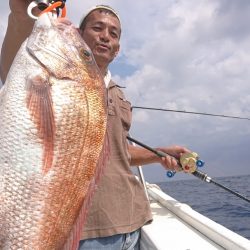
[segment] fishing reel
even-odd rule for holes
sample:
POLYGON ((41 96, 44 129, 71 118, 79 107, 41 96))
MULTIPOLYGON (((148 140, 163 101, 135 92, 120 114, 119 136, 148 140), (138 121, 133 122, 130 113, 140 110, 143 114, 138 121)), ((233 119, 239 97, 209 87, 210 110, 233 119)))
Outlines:
MULTIPOLYGON (((203 162, 205 161, 200 160, 198 154, 194 152, 190 153, 184 153, 180 158, 180 162, 182 169, 185 173, 194 173, 197 169, 199 167, 203 167, 205 163, 203 162)), ((166 175, 170 178, 174 176, 176 173, 176 171, 167 171, 166 175)))
POLYGON ((30 17, 34 19, 35 19, 39 18, 33 14, 33 10, 34 8, 38 8, 40 11, 44 11, 51 6, 52 6, 56 4, 55 10, 58 17, 59 15, 61 10, 64 9, 66 1, 67 0, 35 0, 31 2, 28 7, 27 12, 30 17))

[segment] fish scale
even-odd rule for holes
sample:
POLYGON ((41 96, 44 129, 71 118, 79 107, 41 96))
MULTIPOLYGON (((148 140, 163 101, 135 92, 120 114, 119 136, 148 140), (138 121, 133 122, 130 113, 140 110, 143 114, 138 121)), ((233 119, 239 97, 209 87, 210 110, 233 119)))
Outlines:
POLYGON ((1 145, 0 164, 0 249, 30 249, 35 250, 60 249, 77 249, 78 242, 92 196, 102 172, 108 160, 109 152, 109 146, 107 138, 107 122, 106 91, 102 76, 87 45, 82 39, 75 27, 62 19, 56 21, 47 14, 43 14, 36 22, 32 32, 28 39, 24 42, 15 58, 4 86, 0 92, 0 141, 1 145))

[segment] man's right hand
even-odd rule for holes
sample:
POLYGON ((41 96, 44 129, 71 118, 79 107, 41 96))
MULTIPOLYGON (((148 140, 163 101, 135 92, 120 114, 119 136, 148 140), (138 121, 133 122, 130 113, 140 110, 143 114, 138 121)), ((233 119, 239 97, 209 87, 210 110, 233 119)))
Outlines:
POLYGON ((27 15, 27 9, 29 5, 33 0, 9 0, 9 2, 10 8, 12 12, 19 15, 22 14, 23 16, 23 14, 27 15))
POLYGON ((4 83, 6 79, 8 73, 15 56, 22 43, 29 35, 32 30, 34 24, 34 20, 27 15, 27 9, 32 0, 9 0, 9 3, 11 11, 8 21, 8 25, 5 37, 2 45, 0 59, 0 74, 2 82, 4 83))

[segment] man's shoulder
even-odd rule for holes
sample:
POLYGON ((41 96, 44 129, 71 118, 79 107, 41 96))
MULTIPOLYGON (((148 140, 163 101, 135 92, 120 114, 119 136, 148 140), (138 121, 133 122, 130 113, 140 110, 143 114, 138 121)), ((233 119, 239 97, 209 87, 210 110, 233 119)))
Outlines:
POLYGON ((127 99, 125 95, 124 90, 126 87, 117 83, 112 79, 111 78, 109 87, 112 92, 112 88, 114 92, 113 93, 119 97, 121 99, 125 101, 126 100, 127 102, 127 99))
POLYGON ((111 78, 109 86, 114 87, 115 87, 121 91, 126 88, 124 85, 119 84, 115 81, 112 79, 111 78))

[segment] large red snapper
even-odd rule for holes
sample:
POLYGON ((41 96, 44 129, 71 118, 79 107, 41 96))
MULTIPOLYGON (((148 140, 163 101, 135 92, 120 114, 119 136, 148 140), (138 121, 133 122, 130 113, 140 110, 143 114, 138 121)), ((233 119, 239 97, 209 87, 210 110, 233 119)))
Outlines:
POLYGON ((42 249, 46 250, 59 249, 76 249, 77 247, 89 201, 99 175, 107 161, 108 147, 106 129, 107 125, 106 90, 101 75, 90 50, 73 26, 69 21, 52 19, 48 14, 43 14, 36 22, 30 37, 23 43, 13 63, 4 86, 0 93, 0 143, 1 147, 0 158, 0 249, 42 249))

